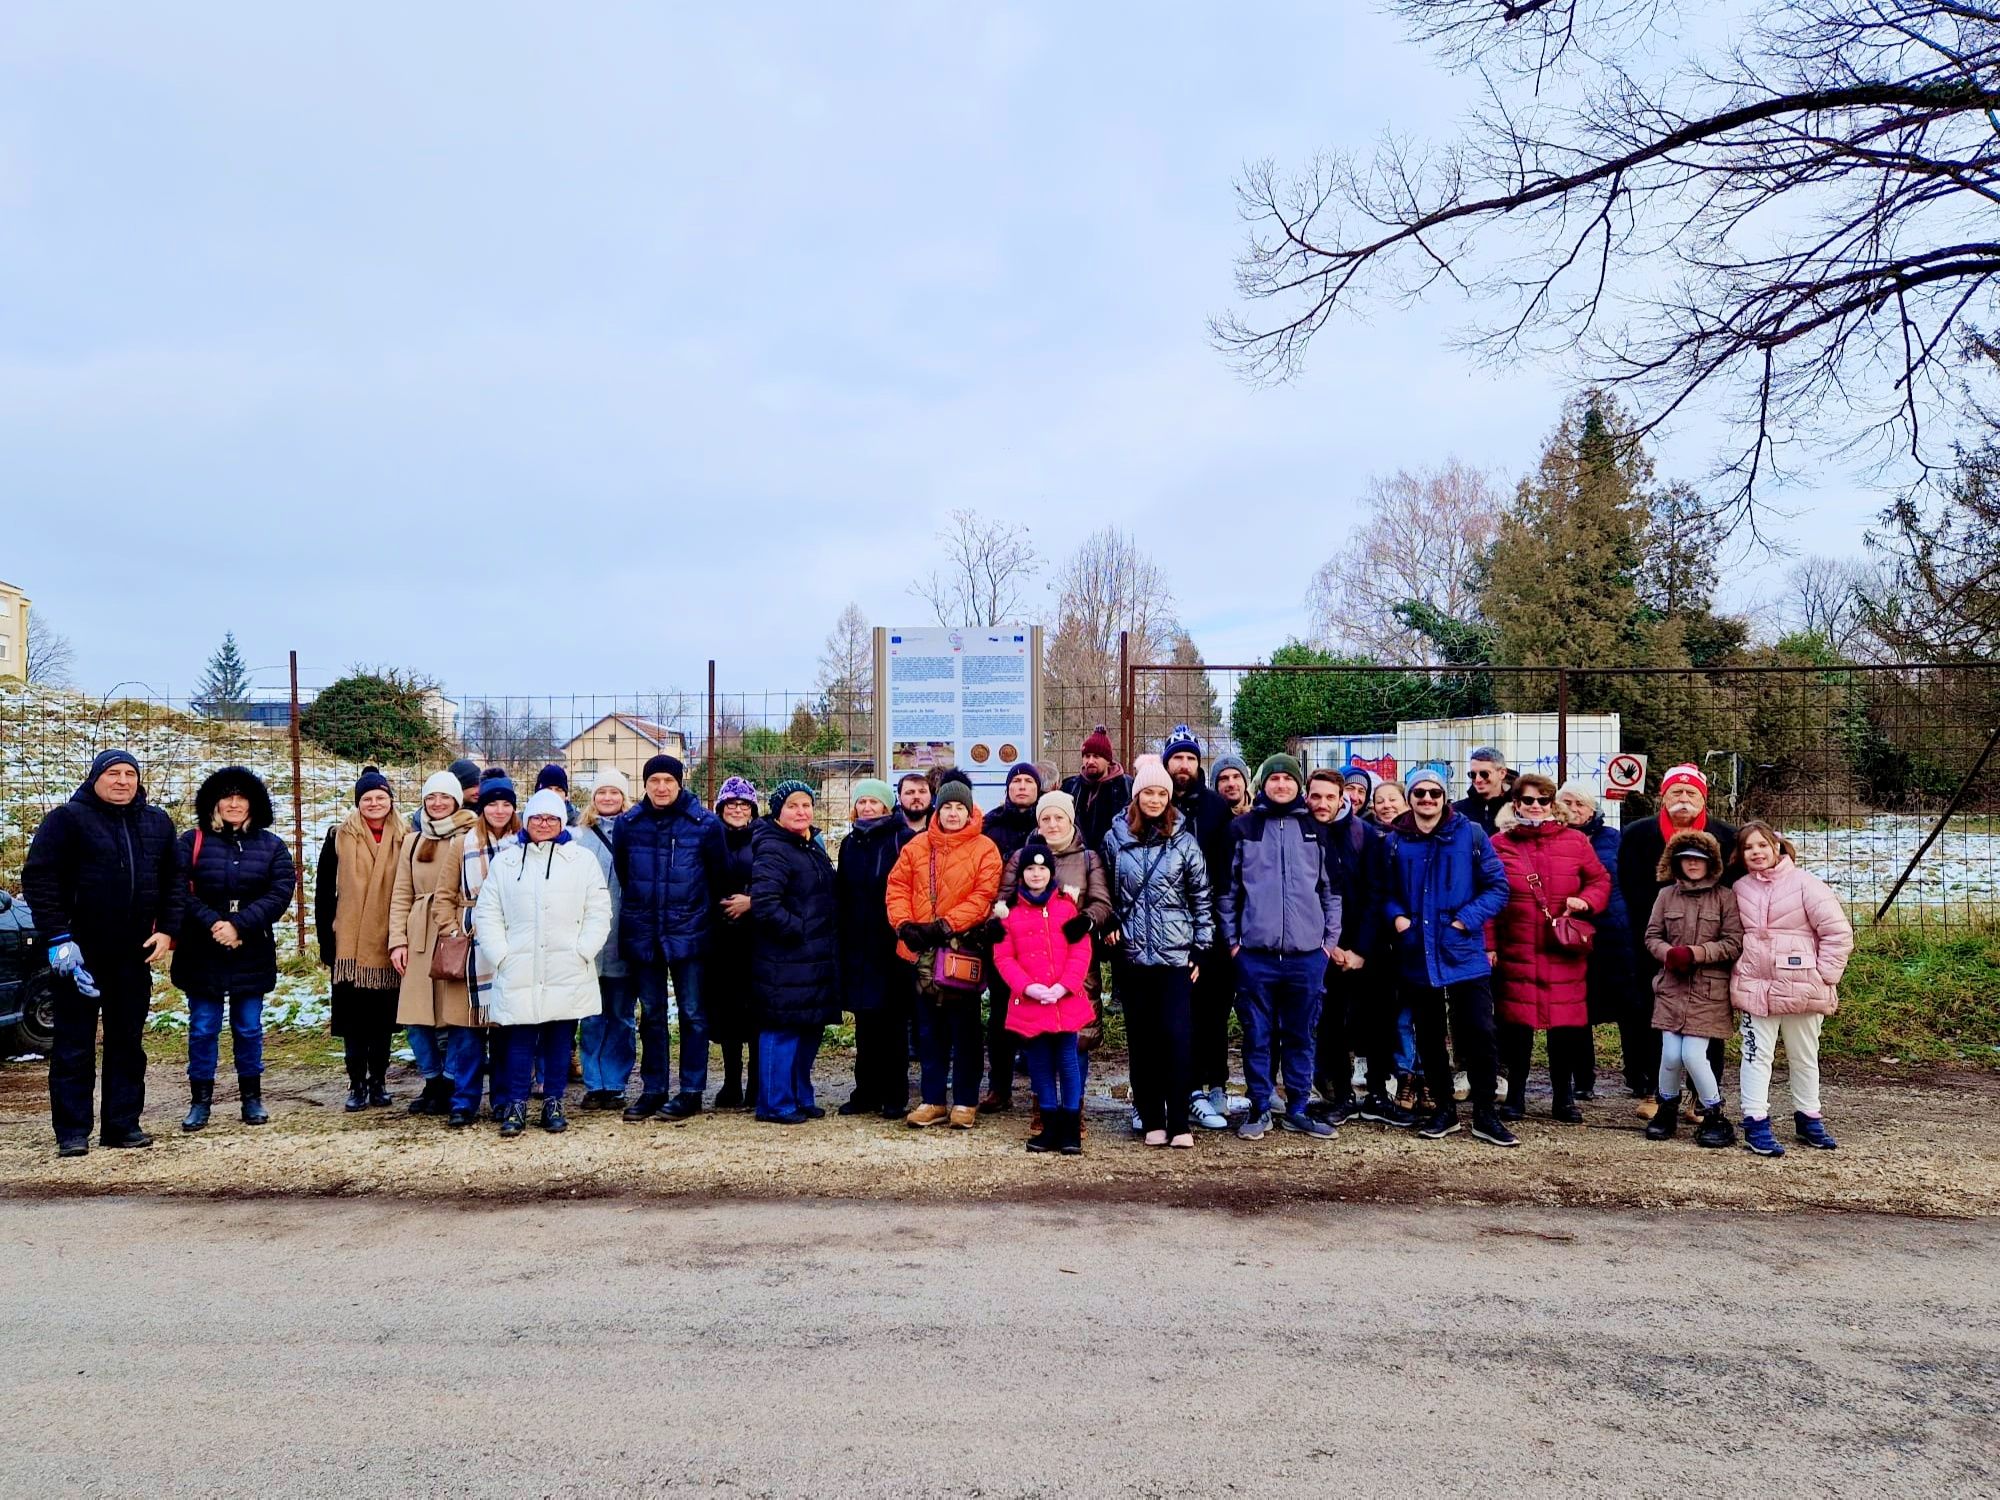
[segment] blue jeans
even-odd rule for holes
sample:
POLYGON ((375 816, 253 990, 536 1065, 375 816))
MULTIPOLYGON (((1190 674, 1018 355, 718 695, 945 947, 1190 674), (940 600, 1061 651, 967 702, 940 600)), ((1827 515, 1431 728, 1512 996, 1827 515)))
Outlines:
POLYGON ((414 1063, 426 1081, 442 1077, 445 1070, 443 1028, 428 1025, 410 1024, 406 1029, 414 1063))
POLYGON ((1021 1039, 1019 1045, 1024 1054, 1038 1109, 1045 1111, 1080 1108, 1083 1074, 1076 1032, 1057 1032, 1021 1039))
POLYGON ((1270 1108, 1274 1084, 1271 1062, 1274 1042, 1280 1053, 1288 1110, 1303 1110, 1311 1096, 1317 1023, 1326 966, 1326 956, 1320 951, 1289 956, 1272 951, 1244 949, 1238 956, 1239 1012, 1243 1027, 1243 1053, 1247 1090, 1253 1111, 1260 1113, 1270 1108))
POLYGON ((488 1029, 454 1025, 443 1028, 445 1069, 453 1084, 451 1106, 452 1110, 476 1114, 479 1108, 486 1069, 488 1029))
POLYGON ((823 1040, 824 1028, 765 1030, 758 1037, 759 1090, 755 1115, 760 1120, 795 1116, 816 1104, 811 1072, 823 1040))
POLYGON ((978 993, 949 994, 939 1002, 920 994, 915 1002, 920 1058, 920 1097, 925 1105, 944 1105, 947 1101, 947 1081, 950 1087, 950 1104, 968 1107, 977 1106, 984 1055, 984 1038, 978 993))
POLYGON ((581 1020, 579 1040, 584 1087, 591 1091, 606 1091, 622 1095, 626 1092, 637 1054, 636 991, 628 976, 599 976, 598 985, 601 998, 601 1013, 581 1020))
POLYGON ((708 1063, 708 1037, 702 994, 703 959, 699 957, 673 961, 652 961, 632 966, 639 1008, 638 1028, 641 1045, 641 1085, 643 1094, 664 1095, 670 1091, 671 1036, 667 983, 671 980, 673 1000, 680 1017, 680 1093, 700 1096, 706 1091, 708 1063))
POLYGON ((229 1014, 235 1069, 239 1077, 260 1076, 263 1070, 262 1057, 263 1035, 261 1018, 264 996, 201 998, 190 995, 188 999, 190 1017, 187 1077, 197 1081, 213 1081, 219 1061, 219 1039, 226 1004, 229 1014))
POLYGON ((1395 1021, 1395 1046, 1393 1062, 1393 1070, 1398 1074, 1409 1074, 1415 1070, 1417 1057, 1416 1034, 1413 1008, 1408 1002, 1400 999, 1400 989, 1395 1021))
POLYGON ((526 1104, 530 1098, 535 1067, 539 1061, 546 1099, 561 1099, 566 1089, 577 1024, 573 1018, 534 1024, 503 1027, 506 1067, 502 1100, 506 1105, 526 1104))

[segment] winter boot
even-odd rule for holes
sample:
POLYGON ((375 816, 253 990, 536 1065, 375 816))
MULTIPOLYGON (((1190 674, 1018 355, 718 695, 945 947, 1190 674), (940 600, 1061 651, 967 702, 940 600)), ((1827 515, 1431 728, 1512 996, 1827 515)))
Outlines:
POLYGON ((1059 1152, 1066 1138, 1064 1112, 1058 1108, 1044 1111, 1037 1109, 1041 1129, 1031 1133, 1026 1142, 1025 1149, 1030 1153, 1043 1154, 1059 1152))
POLYGON ((452 1085, 450 1078, 439 1076, 426 1079, 422 1091, 409 1104, 408 1113, 414 1116, 443 1115, 449 1113, 452 1085))
POLYGON ((502 1139, 509 1139, 518 1137, 526 1131, 526 1106, 524 1102, 513 1102, 506 1106, 501 1114, 499 1134, 502 1139))
POLYGON ((190 1080, 191 1106, 181 1125, 183 1132, 194 1132, 202 1129, 209 1123, 211 1112, 214 1084, 213 1079, 205 1080, 190 1080))
POLYGON ((1781 1157, 1784 1153, 1784 1148, 1775 1137, 1769 1117, 1746 1117, 1742 1120, 1742 1137, 1744 1146, 1754 1154, 1769 1157, 1781 1157))
POLYGON ((1678 1124, 1680 1095, 1670 1096, 1657 1096, 1655 1112, 1644 1130, 1645 1138, 1651 1141, 1662 1141, 1674 1138, 1678 1124))
POLYGON ((1083 1153, 1080 1109, 1061 1110, 1061 1121, 1062 1139, 1059 1147, 1060 1155, 1077 1156, 1083 1153))
POLYGON ((1568 1124, 1583 1124, 1584 1116, 1576 1101, 1577 1097, 1567 1079, 1558 1079, 1551 1107, 1551 1118, 1556 1122, 1568 1124))
POLYGON ((1719 1149, 1734 1145, 1736 1141, 1735 1131, 1719 1100, 1715 1104, 1704 1106, 1701 1122, 1694 1133, 1695 1143, 1701 1147, 1719 1149))
POLYGON ((250 1125, 261 1125, 269 1122, 270 1116, 262 1101, 261 1092, 261 1075, 239 1075, 240 1112, 243 1123, 250 1125))
POLYGON ((345 1065, 350 1087, 344 1106, 345 1112, 360 1112, 368 1106, 368 1074, 365 1042, 352 1036, 345 1039, 345 1065))
POLYGON ((371 1107, 385 1107, 392 1103, 392 1097, 386 1088, 386 1078, 392 1039, 386 1034, 372 1039, 369 1044, 367 1072, 368 1094, 367 1104, 371 1107))
POLYGON ((1822 1118, 1794 1111, 1795 1134, 1800 1143, 1820 1150, 1837 1150, 1837 1142, 1827 1129, 1822 1118))
POLYGON ((1491 1105, 1474 1105, 1472 1112, 1471 1133, 1475 1139, 1495 1147, 1512 1148, 1519 1145, 1518 1139, 1502 1122, 1499 1112, 1491 1105))

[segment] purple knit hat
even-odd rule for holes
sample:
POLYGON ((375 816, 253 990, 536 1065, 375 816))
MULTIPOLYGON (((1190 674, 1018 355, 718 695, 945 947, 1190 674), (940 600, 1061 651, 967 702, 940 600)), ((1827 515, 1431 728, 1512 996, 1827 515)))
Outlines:
POLYGON ((759 796, 754 784, 739 776, 732 775, 724 781, 718 793, 716 804, 717 809, 729 801, 738 800, 749 803, 754 810, 759 802, 759 796))

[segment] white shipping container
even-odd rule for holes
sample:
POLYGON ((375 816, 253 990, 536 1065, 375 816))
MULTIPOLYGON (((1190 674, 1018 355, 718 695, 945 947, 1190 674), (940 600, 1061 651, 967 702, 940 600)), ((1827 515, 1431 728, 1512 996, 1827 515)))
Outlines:
MULTIPOLYGON (((1466 772, 1471 751, 1487 745, 1500 751, 1510 767, 1558 778, 1558 716, 1552 713, 1525 714, 1504 713, 1447 719, 1400 721, 1393 735, 1336 735, 1301 737, 1298 751, 1308 771, 1324 766, 1338 769, 1352 762, 1387 778, 1406 780, 1409 773, 1423 766, 1434 766, 1445 778, 1454 800, 1469 792, 1466 772)), ((1602 800, 1604 765, 1620 750, 1620 720, 1617 714, 1571 714, 1567 720, 1567 770, 1570 778, 1583 781, 1597 792, 1606 821, 1617 827, 1621 804, 1602 800)))

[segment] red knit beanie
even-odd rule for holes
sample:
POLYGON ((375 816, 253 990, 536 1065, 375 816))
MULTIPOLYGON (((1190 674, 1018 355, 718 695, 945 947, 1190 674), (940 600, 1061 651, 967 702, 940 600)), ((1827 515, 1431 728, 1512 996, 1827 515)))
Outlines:
POLYGON ((1114 759, 1114 751, 1105 725, 1099 724, 1082 742, 1081 753, 1086 756, 1093 755, 1098 756, 1108 761, 1114 759))

